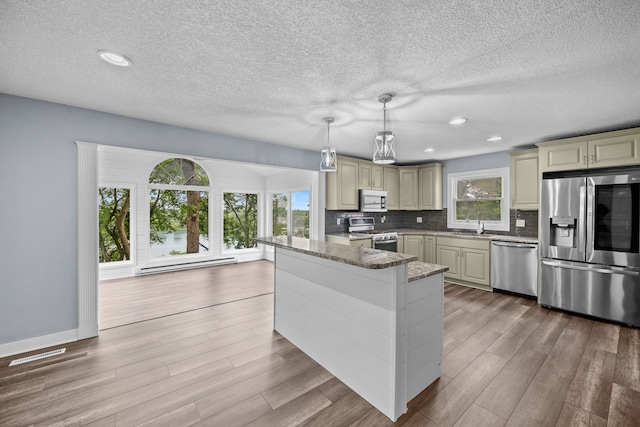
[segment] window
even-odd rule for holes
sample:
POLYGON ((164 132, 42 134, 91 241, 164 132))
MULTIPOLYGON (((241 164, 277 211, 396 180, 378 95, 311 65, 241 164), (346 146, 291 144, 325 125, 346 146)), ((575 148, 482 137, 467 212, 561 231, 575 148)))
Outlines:
POLYGON ((253 248, 257 247, 255 240, 257 236, 258 226, 258 195, 254 193, 223 193, 224 208, 223 215, 223 238, 225 250, 244 249, 253 248))
POLYGON ((209 180, 207 174, 198 164, 191 160, 178 158, 173 158, 164 161, 157 165, 152 172, 149 179, 150 197, 150 257, 157 257, 203 253, 209 253, 209 180))
POLYGON ((131 218, 130 212, 131 198, 131 192, 130 188, 118 187, 99 187, 98 192, 99 240, 99 263, 108 263, 131 260, 132 252, 130 236, 131 218))
POLYGON ((509 168, 504 168, 449 174, 449 185, 448 228, 471 229, 476 229, 478 219, 483 222, 486 230, 509 230, 509 204, 507 195, 509 194, 508 182, 509 168))
POLYGON ((309 238, 309 190, 295 191, 282 193, 272 194, 272 235, 277 236, 292 236, 296 237, 309 238))

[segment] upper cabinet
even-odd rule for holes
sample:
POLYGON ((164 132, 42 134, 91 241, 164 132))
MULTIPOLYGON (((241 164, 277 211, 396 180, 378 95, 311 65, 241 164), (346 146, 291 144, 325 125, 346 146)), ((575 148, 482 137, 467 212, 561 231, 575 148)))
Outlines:
POLYGON ((640 164, 640 129, 635 128, 622 131, 609 132, 595 135, 584 136, 557 141, 553 141, 537 144, 539 148, 539 160, 540 172, 560 171, 578 169, 633 165, 640 164))
POLYGON ((383 190, 387 192, 387 210, 399 210, 399 172, 397 166, 383 166, 383 190))
POLYGON ((399 167, 399 210, 418 210, 418 171, 417 167, 411 166, 409 167, 399 167))
POLYGON ((326 173, 326 208, 332 210, 357 210, 359 206, 358 190, 359 184, 359 162, 354 159, 338 156, 337 161, 337 172, 326 173))
POLYGON ((360 189, 383 190, 383 167, 375 164, 371 162, 359 162, 358 165, 359 183, 358 187, 360 189))
POLYGON ((326 208, 330 210, 359 210, 359 189, 383 190, 387 192, 387 210, 442 210, 443 174, 443 164, 434 163, 418 166, 411 166, 379 165, 368 161, 341 156, 337 156, 337 173, 326 173, 326 208))
POLYGON ((538 209, 539 205, 539 194, 538 149, 531 149, 512 152, 509 153, 511 157, 510 162, 510 178, 511 208, 527 210, 530 209, 538 209))
POLYGON ((419 191, 418 210, 442 210, 443 206, 442 198, 443 182, 443 165, 438 162, 418 167, 418 183, 419 191))

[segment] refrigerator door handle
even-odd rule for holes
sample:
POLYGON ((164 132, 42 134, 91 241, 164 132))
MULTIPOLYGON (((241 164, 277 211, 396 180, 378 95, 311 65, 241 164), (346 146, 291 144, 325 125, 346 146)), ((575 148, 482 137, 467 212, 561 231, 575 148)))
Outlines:
POLYGON ((585 224, 587 216, 585 211, 586 207, 587 195, 586 197, 587 190, 585 185, 581 185, 579 191, 579 202, 580 204, 577 228, 578 226, 578 243, 579 251, 583 253, 583 257, 586 254, 585 239, 586 230, 589 224, 585 224))
POLYGON ((596 272, 608 274, 619 274, 631 276, 636 276, 640 275, 640 271, 624 269, 598 265, 593 267, 566 263, 558 261, 542 260, 543 264, 553 267, 570 269, 574 270, 578 270, 596 272))

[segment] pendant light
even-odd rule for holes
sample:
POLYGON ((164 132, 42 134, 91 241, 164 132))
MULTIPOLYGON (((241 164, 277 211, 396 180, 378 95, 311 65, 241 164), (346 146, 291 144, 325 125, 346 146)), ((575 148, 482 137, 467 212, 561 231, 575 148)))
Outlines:
POLYGON ((375 143, 373 161, 374 163, 383 164, 388 164, 395 163, 396 159, 394 136, 392 132, 386 130, 386 103, 392 99, 392 95, 387 93, 386 93, 379 96, 378 101, 383 103, 383 110, 384 114, 383 125, 383 131, 378 132, 375 138, 374 145, 375 143))
POLYGON ((334 117, 326 117, 321 120, 327 123, 327 142, 326 146, 322 147, 321 151, 321 155, 320 172, 333 172, 337 171, 337 156, 335 147, 330 146, 330 124, 334 122, 334 117))

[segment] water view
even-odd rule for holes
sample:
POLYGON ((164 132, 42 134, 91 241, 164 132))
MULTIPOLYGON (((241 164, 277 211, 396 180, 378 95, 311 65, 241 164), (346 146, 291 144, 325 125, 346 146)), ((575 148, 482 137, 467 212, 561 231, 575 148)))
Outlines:
MULTIPOLYGON (((151 244, 150 253, 151 258, 156 257, 171 256, 180 253, 186 253, 187 237, 187 230, 181 230, 168 233, 158 233, 164 241, 162 244, 154 243, 151 244)), ((209 246, 208 236, 200 234, 200 249, 199 253, 207 253, 209 246)))

